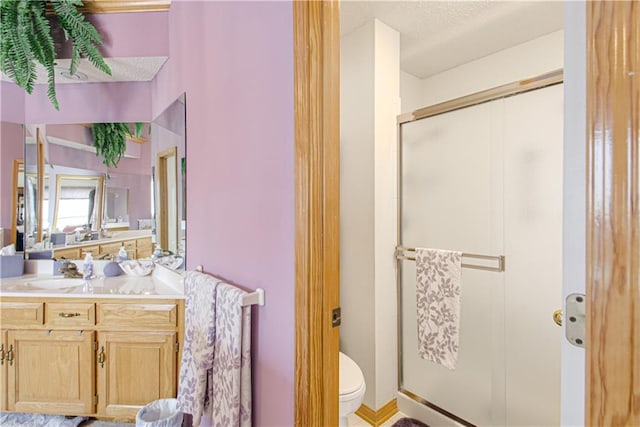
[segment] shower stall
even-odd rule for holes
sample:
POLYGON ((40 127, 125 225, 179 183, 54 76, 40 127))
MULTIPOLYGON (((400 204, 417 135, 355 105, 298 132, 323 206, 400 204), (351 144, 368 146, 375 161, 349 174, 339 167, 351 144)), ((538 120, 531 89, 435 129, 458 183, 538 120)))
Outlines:
POLYGON ((561 330, 553 321, 553 312, 562 307, 562 174, 563 98, 562 71, 549 74, 425 108, 400 116, 398 122, 398 240, 396 249, 398 304, 398 392, 426 412, 462 425, 549 426, 560 424, 560 364, 561 330), (412 249, 416 247, 455 250, 463 253, 458 363, 454 371, 420 358, 418 351, 416 316, 416 273, 412 249))

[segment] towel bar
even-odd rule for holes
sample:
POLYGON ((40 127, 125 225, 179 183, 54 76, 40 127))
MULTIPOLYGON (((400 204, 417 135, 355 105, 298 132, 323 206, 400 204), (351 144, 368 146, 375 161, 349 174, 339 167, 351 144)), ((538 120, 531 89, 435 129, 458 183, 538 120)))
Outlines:
MULTIPOLYGON (((468 268, 489 271, 501 272, 505 271, 505 255, 496 256, 467 253, 462 253, 462 257, 497 261, 498 263, 497 267, 469 264, 461 263, 462 268, 468 268)), ((400 246, 396 246, 396 259, 403 260, 415 261, 415 256, 408 256, 403 253, 406 252, 415 252, 415 248, 400 246)))
MULTIPOLYGON (((248 293, 243 296, 242 305, 243 307, 253 305, 265 306, 265 291, 261 288, 257 288, 254 292, 248 293)), ((195 266, 195 271, 204 272, 203 265, 195 266)))

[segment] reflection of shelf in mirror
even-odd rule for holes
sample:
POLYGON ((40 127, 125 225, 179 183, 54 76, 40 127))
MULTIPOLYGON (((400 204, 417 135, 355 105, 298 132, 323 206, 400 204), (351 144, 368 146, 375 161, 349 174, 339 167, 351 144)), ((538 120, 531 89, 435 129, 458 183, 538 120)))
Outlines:
MULTIPOLYGON (((82 151, 86 151, 95 154, 96 150, 94 146, 88 145, 81 143, 61 138, 50 136, 46 136, 49 143, 70 148, 76 149, 82 151)), ((25 139, 26 144, 35 144, 35 137, 26 136, 25 139)), ((124 156, 126 158, 139 158, 129 153, 125 153, 124 156)))

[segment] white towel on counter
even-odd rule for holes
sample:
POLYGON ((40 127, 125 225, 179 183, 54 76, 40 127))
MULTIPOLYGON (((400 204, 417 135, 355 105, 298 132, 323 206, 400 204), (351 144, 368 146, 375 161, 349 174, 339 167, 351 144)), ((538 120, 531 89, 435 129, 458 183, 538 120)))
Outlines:
POLYGON ((416 248, 416 286, 417 308, 418 352, 421 358, 440 364, 445 367, 452 370, 456 367, 458 352, 459 334, 462 252, 433 249, 416 248))
POLYGON ((212 398, 208 393, 207 381, 210 377, 213 367, 216 333, 216 290, 220 281, 213 276, 195 271, 188 271, 185 278, 185 328, 184 345, 180 370, 178 393, 178 408, 184 413, 193 415, 193 426, 199 426, 206 402, 212 398))

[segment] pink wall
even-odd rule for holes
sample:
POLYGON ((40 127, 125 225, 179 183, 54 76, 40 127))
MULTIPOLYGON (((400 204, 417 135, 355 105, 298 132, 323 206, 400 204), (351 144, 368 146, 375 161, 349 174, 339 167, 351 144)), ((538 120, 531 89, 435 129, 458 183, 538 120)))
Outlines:
MULTIPOLYGON (((88 15, 88 19, 94 24, 103 38, 104 44, 100 49, 104 57, 143 57, 168 56, 169 48, 167 27, 168 23, 168 12, 146 12, 144 13, 115 13, 88 15)), ((71 48, 70 43, 65 43, 62 50, 59 54, 59 58, 70 58, 71 48)))
POLYGON ((13 83, 2 81, 0 83, 0 121, 4 122, 23 123, 25 116, 25 91, 13 83))
POLYGON ((169 14, 170 58, 154 81, 152 106, 154 118, 182 93, 186 91, 187 131, 187 259, 189 269, 201 263, 206 271, 249 289, 263 287, 266 291, 266 306, 254 309, 254 423, 258 426, 293 426, 294 351, 294 139, 292 2, 288 1, 272 2, 209 2, 173 1, 169 14))
POLYGON ((149 122, 151 118, 151 82, 112 82, 114 83, 61 84, 56 86, 57 98, 61 109, 57 112, 47 97, 47 85, 35 85, 33 93, 26 96, 25 113, 25 123, 59 123, 126 122, 149 122))
POLYGON ((23 158, 23 128, 19 125, 24 122, 25 106, 25 98, 24 91, 13 83, 1 81, 0 86, 0 227, 5 228, 4 241, 0 242, 2 246, 10 240, 12 183, 13 167, 13 160, 17 158, 23 158))
POLYGON ((11 228, 11 221, 13 178, 13 163, 14 159, 22 159, 24 154, 22 142, 24 138, 24 131, 22 125, 8 122, 0 122, 0 227, 4 228, 4 242, 0 242, 2 247, 10 240, 11 228))

